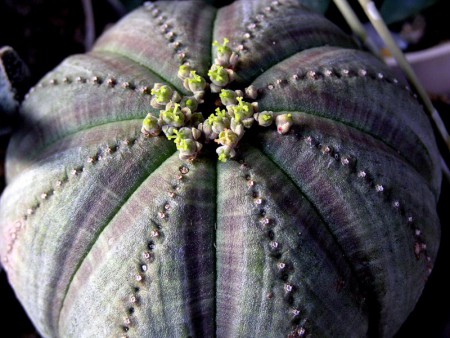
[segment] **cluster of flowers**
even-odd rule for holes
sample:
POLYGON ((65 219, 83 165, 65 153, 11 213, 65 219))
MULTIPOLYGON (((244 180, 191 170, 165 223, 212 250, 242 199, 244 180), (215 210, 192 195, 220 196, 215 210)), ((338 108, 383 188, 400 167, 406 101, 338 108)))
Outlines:
POLYGON ((225 38, 223 44, 219 44, 216 40, 213 44, 217 51, 217 56, 208 73, 210 84, 188 65, 181 65, 178 71, 178 76, 183 82, 184 87, 193 95, 183 97, 167 84, 156 83, 151 91, 152 97, 151 106, 160 110, 159 118, 149 113, 143 121, 142 132, 148 136, 156 136, 163 132, 169 140, 174 140, 181 160, 192 160, 197 157, 203 146, 202 141, 206 143, 213 141, 220 145, 216 150, 220 161, 225 162, 236 155, 235 149, 247 129, 251 128, 255 121, 261 126, 266 127, 271 125, 275 120, 278 132, 282 134, 286 133, 292 125, 292 114, 284 114, 274 117, 273 112, 267 111, 259 112, 257 103, 244 101, 244 97, 254 101, 257 96, 257 91, 252 85, 244 90, 246 91, 225 89, 235 78, 234 68, 238 60, 238 55, 227 46, 229 40, 225 38), (196 109, 204 102, 206 89, 213 93, 219 93, 221 105, 205 120, 203 114, 196 109))

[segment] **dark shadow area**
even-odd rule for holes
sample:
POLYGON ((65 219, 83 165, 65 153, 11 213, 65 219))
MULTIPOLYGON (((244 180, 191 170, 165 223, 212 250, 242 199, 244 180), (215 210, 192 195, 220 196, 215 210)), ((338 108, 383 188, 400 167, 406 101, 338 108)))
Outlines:
POLYGON ((36 331, 33 325, 28 318, 28 317, 15 296, 14 292, 9 285, 6 274, 3 270, 0 274, 0 294, 2 313, 0 323, 2 330, 2 337, 15 338, 37 338, 41 336, 36 331))
POLYGON ((396 338, 426 337, 431 338, 441 338, 450 337, 450 250, 449 246, 450 240, 450 234, 449 229, 450 219, 449 214, 450 188, 449 184, 445 181, 440 202, 438 206, 441 218, 442 232, 441 244, 434 270, 415 309, 396 336, 396 338))
MULTIPOLYGON (((432 273, 421 297, 416 307, 398 333, 395 338, 425 337, 430 338, 445 338, 450 337, 450 228, 450 184, 444 177, 443 181, 440 199, 438 206, 438 213, 440 217, 441 223, 442 234, 440 247, 434 269, 432 273)), ((450 103, 449 98, 436 98, 433 103, 440 113, 448 130, 450 126, 450 103)), ((442 154, 448 165, 450 164, 450 155, 443 142, 438 137, 438 143, 442 154)))
MULTIPOLYGON (((9 45, 15 49, 29 67, 32 75, 32 84, 36 83, 39 79, 69 55, 85 52, 84 38, 85 34, 85 17, 81 1, 37 0, 0 0, 0 46, 9 45)), ((95 31, 97 36, 104 30, 107 24, 116 22, 120 16, 107 0, 92 1, 95 18, 95 31)))

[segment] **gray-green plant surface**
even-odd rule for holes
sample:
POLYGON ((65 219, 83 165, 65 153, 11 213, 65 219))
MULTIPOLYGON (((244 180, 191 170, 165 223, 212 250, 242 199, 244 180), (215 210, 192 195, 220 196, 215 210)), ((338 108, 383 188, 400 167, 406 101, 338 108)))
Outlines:
MULTIPOLYGON (((6 163, 8 184, 0 203, 0 258, 10 281, 36 327, 45 337, 215 337, 392 336, 415 306, 435 260, 440 236, 436 207, 441 179, 439 157, 429 121, 410 90, 393 77, 377 58, 356 49, 348 37, 319 14, 306 8, 308 1, 238 1, 220 10, 197 1, 148 3, 125 17, 101 37, 90 53, 69 57, 30 91, 21 108, 24 125, 12 138, 6 163), (284 135, 273 126, 249 128, 238 144, 235 159, 219 162, 212 142, 204 146, 193 162, 180 159, 174 142, 163 136, 148 137, 140 131, 147 113, 159 118, 161 109, 152 108, 154 83, 165 83, 185 97, 190 95, 178 75, 180 65, 187 64, 205 79, 218 51, 211 45, 226 38, 239 57, 230 89, 256 88, 259 112, 270 111, 275 115, 291 114, 292 124, 284 135)), ((207 117, 214 112, 220 95, 206 92, 201 112, 207 117)))

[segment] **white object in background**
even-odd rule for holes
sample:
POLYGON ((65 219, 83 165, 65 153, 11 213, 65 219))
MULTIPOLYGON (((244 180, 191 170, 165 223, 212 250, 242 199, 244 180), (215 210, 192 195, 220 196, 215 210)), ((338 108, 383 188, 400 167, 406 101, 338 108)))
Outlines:
MULTIPOLYGON (((406 58, 423 85, 427 91, 432 94, 450 94, 450 42, 445 42, 447 43, 440 44, 425 50, 415 52, 405 53, 406 58)), ((397 73, 401 73, 401 72, 394 58, 390 57, 386 59, 386 63, 397 73)))

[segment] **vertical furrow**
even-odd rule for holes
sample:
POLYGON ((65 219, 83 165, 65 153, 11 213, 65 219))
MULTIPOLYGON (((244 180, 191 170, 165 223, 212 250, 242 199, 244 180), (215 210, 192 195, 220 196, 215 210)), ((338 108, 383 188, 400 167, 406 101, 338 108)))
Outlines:
POLYGON ((269 157, 291 178, 320 212, 329 230, 335 238, 356 274, 369 301, 369 324, 373 336, 387 336, 396 331, 417 302, 436 256, 438 239, 440 235, 438 219, 433 211, 434 199, 432 191, 423 178, 407 164, 398 159, 388 147, 366 135, 350 128, 328 123, 317 118, 316 123, 306 123, 300 128, 296 128, 288 135, 280 136, 272 132, 260 133, 262 150, 269 157))
POLYGON ((237 163, 233 161, 228 163, 218 165, 217 199, 218 203, 217 210, 218 214, 217 223, 217 283, 216 287, 217 307, 217 337, 244 337, 248 331, 245 318, 263 312, 260 299, 263 286, 263 281, 261 277, 264 273, 264 248, 259 242, 259 231, 254 225, 254 220, 251 214, 253 209, 248 197, 248 188, 237 163))
POLYGON ((214 333, 214 250, 213 246, 215 210, 215 164, 208 160, 200 160, 192 164, 182 163, 176 154, 163 163, 134 193, 100 235, 73 279, 61 315, 60 336, 89 336, 101 332, 106 336, 151 337, 212 337, 214 333), (99 308, 104 308, 103 319, 92 326, 92 320, 99 308))
POLYGON ((300 336, 310 333, 315 336, 364 336, 368 329, 367 317, 363 295, 352 271, 331 234, 315 210, 292 181, 257 149, 242 147, 242 163, 233 162, 219 165, 218 195, 217 266, 217 298, 218 306, 217 321, 218 325, 217 332, 219 337, 245 337, 252 336, 285 337, 290 334, 300 336), (358 323, 352 327, 348 324, 356 319, 358 323))

